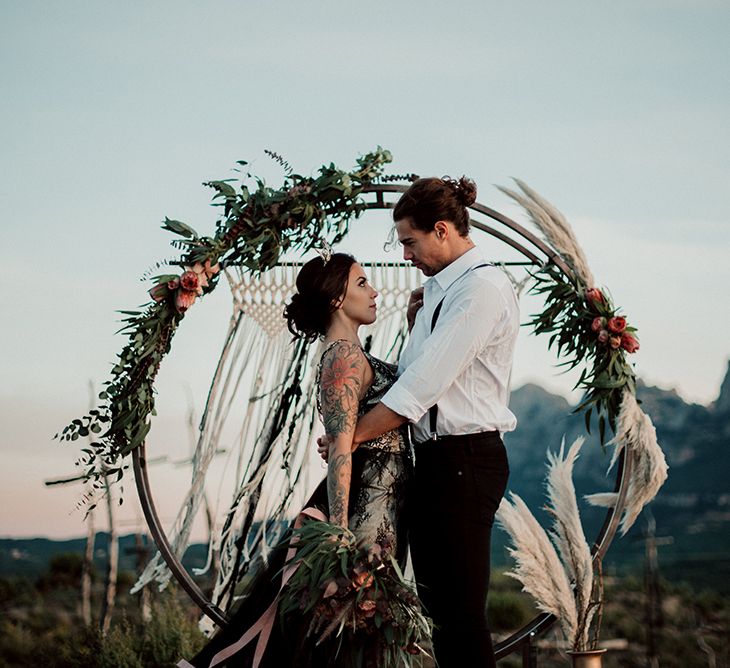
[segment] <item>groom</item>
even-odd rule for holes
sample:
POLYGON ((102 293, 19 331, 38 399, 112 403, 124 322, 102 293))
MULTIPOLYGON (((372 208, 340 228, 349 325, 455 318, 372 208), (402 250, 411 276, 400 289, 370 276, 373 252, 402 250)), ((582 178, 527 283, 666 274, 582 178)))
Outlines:
POLYGON ((485 616, 490 570, 490 539, 494 516, 506 486, 509 470, 501 433, 515 429, 516 419, 508 408, 509 380, 519 322, 518 301, 511 283, 501 270, 488 264, 469 236, 468 204, 474 201, 475 185, 462 179, 473 192, 467 200, 454 182, 437 179, 420 179, 401 197, 394 210, 395 227, 405 258, 429 277, 422 291, 413 293, 408 309, 410 337, 399 361, 399 378, 378 404, 358 421, 353 447, 410 421, 416 461, 410 539, 414 571, 422 601, 434 622, 434 652, 440 668, 495 666, 495 658, 485 616))

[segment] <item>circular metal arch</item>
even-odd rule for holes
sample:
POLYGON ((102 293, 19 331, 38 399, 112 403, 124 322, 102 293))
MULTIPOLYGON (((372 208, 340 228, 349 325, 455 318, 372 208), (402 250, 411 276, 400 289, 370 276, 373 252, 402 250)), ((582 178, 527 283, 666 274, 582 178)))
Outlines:
MULTIPOLYGON (((152 495, 147 472, 146 451, 144 441, 132 454, 136 486, 143 511, 151 534, 162 556, 174 577, 203 613, 220 627, 226 627, 229 621, 226 613, 211 602, 186 570, 175 554, 160 521, 152 495)), ((569 280, 574 280, 573 273, 555 250, 515 221, 491 208, 476 202, 469 208, 473 214, 479 214, 479 218, 470 217, 470 223, 472 227, 492 236, 519 252, 532 264, 539 266, 552 262, 569 280), (494 222, 502 225, 506 230, 495 229, 494 222)), ((623 449, 619 457, 615 487, 617 495, 616 505, 608 510, 602 526, 592 546, 594 562, 602 559, 614 539, 625 503, 630 464, 623 449)), ((558 620, 553 615, 542 613, 504 640, 494 646, 496 658, 500 659, 517 652, 522 652, 525 657, 536 637, 550 628, 558 620)), ((405 192, 410 185, 394 183, 367 185, 362 194, 374 196, 374 200, 366 203, 366 209, 389 209, 394 207, 395 203, 386 199, 386 194, 405 192)))

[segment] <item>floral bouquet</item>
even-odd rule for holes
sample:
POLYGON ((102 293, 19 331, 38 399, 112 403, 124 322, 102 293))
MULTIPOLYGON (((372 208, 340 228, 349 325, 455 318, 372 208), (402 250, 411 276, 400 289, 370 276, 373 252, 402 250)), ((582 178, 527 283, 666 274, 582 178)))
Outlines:
POLYGON ((337 652, 351 655, 351 665, 358 666, 376 665, 381 668, 411 665, 413 655, 426 654, 422 644, 431 636, 431 623, 424 615, 413 586, 406 581, 393 555, 391 545, 378 542, 364 548, 358 547, 353 532, 327 522, 312 520, 294 530, 292 542, 297 548, 293 563, 297 567, 283 591, 279 609, 282 617, 295 612, 311 619, 306 635, 316 638, 317 646, 329 638, 338 639, 337 652))

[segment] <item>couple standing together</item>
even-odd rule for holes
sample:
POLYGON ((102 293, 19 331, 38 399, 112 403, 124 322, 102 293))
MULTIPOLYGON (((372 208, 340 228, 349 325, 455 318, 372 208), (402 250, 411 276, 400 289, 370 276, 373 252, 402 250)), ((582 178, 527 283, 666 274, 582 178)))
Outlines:
POLYGON ((306 262, 297 279, 297 292, 284 311, 290 330, 297 336, 326 341, 318 373, 318 401, 326 435, 319 440, 319 452, 328 462, 327 478, 312 497, 328 512, 329 522, 349 528, 362 544, 388 543, 402 565, 409 545, 420 599, 434 624, 433 649, 439 668, 495 666, 495 660, 485 614, 490 570, 490 541, 493 519, 506 487, 509 469, 500 433, 513 430, 517 421, 508 408, 509 381, 519 323, 517 297, 504 272, 489 264, 470 238, 468 208, 476 199, 475 183, 463 177, 459 180, 428 178, 416 180, 397 202, 392 215, 404 258, 429 277, 422 290, 413 291, 408 307, 409 338, 396 368, 365 353, 358 337, 359 327, 376 321, 376 293, 360 265, 351 256, 339 253, 306 262), (416 460, 413 468, 407 424, 416 460))

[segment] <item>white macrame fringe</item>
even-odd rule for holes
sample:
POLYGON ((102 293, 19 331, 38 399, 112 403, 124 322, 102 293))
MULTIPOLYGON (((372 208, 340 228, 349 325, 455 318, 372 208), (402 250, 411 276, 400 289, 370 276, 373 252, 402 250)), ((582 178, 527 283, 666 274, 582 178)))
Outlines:
MULTIPOLYGON (((324 474, 324 469, 310 465, 313 439, 310 424, 318 430, 314 394, 320 346, 310 346, 301 385, 300 411, 289 442, 288 429, 277 436, 266 456, 259 450, 265 441, 272 409, 291 361, 292 347, 282 314, 283 305, 293 292, 298 266, 278 266, 256 279, 241 271, 226 271, 234 299, 234 311, 225 345, 215 373, 192 460, 191 484, 168 535, 174 554, 181 559, 188 545, 193 522, 200 509, 205 492, 206 475, 215 456, 224 448, 227 453, 226 470, 235 471, 233 491, 222 520, 215 522, 220 529, 211 536, 205 565, 193 573, 216 573, 212 601, 226 611, 237 597, 231 582, 240 564, 246 564, 259 557, 266 559, 269 549, 280 540, 285 521, 267 528, 265 519, 273 517, 292 518, 324 474), (222 442, 224 427, 243 405, 245 411, 234 443, 222 442), (242 521, 252 511, 256 520, 249 535, 241 536, 242 521), (255 500, 250 493, 262 490, 255 500), (285 460, 289 469, 281 469, 285 460)), ((420 275, 415 271, 376 263, 368 266, 372 282, 380 288, 379 317, 376 327, 371 328, 371 351, 379 357, 395 361, 404 340, 403 316, 410 291, 420 285, 420 275)), ((158 552, 149 563, 132 589, 134 593, 155 580, 164 589, 172 575, 158 552)), ((222 479, 218 487, 216 507, 220 506, 223 483, 222 479)))

